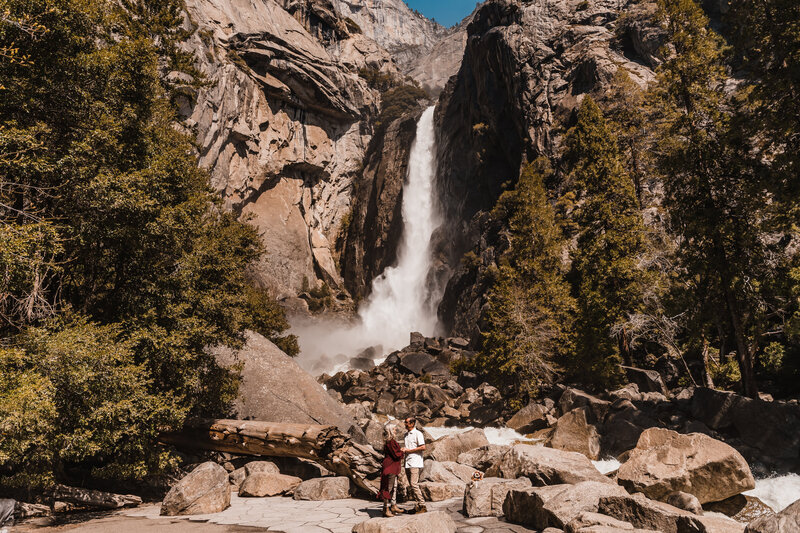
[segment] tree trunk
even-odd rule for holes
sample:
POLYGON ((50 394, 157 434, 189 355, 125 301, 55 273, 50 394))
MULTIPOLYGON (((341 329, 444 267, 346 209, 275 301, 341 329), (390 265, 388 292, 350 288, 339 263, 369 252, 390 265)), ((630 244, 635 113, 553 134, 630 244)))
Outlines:
POLYGON ((139 505, 143 502, 140 497, 132 495, 123 495, 60 485, 56 485, 52 490, 50 495, 54 501, 59 501, 89 507, 104 509, 114 509, 139 505))
POLYGON ((753 398, 758 398, 758 390, 754 374, 752 352, 746 341, 743 325, 741 319, 738 302, 733 292, 727 275, 723 274, 722 278, 723 288, 732 326, 737 347, 737 360, 740 368, 743 390, 744 395, 753 398))
POLYGON ((703 335, 702 361, 703 363, 703 375, 704 383, 706 388, 714 389, 715 387, 711 374, 709 371, 709 343, 707 339, 703 335))
POLYGON ((159 441, 179 447, 200 449, 244 455, 303 458, 311 460, 340 475, 347 476, 359 487, 373 495, 377 495, 377 488, 367 481, 380 475, 382 457, 370 446, 359 445, 343 434, 334 426, 277 423, 258 421, 236 420, 195 419, 187 421, 182 431, 160 434, 159 441))

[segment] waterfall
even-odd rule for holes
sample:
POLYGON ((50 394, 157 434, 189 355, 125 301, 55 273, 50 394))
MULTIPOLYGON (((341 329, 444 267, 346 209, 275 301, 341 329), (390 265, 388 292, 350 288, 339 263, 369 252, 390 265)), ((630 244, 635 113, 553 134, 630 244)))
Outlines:
POLYGON ((417 124, 416 136, 410 151, 407 179, 403 189, 402 202, 403 232, 397 255, 397 265, 388 268, 373 280, 371 293, 358 310, 358 322, 352 325, 314 323, 305 325, 293 325, 292 332, 298 334, 301 349, 300 364, 314 373, 346 369, 346 361, 336 358, 337 354, 345 354, 351 357, 364 348, 380 345, 384 354, 408 345, 410 332, 417 331, 429 336, 434 334, 437 326, 437 309, 439 296, 432 293, 427 282, 431 264, 430 243, 433 232, 440 224, 434 186, 436 155, 433 106, 424 111, 417 124))

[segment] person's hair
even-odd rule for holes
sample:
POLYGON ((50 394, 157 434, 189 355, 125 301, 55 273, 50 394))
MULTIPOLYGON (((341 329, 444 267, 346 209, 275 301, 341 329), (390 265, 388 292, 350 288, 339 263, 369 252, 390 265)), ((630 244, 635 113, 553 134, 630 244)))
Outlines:
POLYGON ((412 417, 408 417, 406 420, 406 422, 408 422, 412 424, 415 428, 417 422, 416 418, 412 417))
POLYGON ((385 440, 389 440, 397 438, 396 437, 396 429, 394 425, 390 423, 384 426, 384 434, 385 440))

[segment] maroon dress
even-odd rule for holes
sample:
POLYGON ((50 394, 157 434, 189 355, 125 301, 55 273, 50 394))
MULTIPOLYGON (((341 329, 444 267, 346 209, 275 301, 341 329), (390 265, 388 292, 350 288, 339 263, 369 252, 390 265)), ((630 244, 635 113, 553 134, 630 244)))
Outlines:
POLYGON ((380 489, 378 497, 382 500, 387 500, 391 499, 392 488, 390 485, 390 476, 395 476, 400 474, 401 468, 401 464, 403 457, 403 453, 400 446, 396 440, 392 439, 386 441, 383 452, 385 456, 383 460, 382 467, 380 489))

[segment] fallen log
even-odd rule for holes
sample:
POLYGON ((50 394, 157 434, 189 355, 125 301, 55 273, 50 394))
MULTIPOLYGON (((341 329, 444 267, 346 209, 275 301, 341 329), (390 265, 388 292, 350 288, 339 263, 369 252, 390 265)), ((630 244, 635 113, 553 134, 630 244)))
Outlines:
POLYGON ((105 509, 115 509, 132 506, 137 506, 142 503, 142 499, 134 495, 124 495, 60 485, 57 485, 51 490, 49 495, 53 500, 92 508, 105 509))
POLYGON ((183 448, 191 448, 253 456, 290 457, 309 459, 340 475, 347 476, 359 487, 372 495, 377 495, 377 488, 368 481, 378 478, 381 470, 381 457, 371 446, 357 444, 334 426, 278 423, 258 421, 223 419, 194 419, 187 421, 182 430, 159 435, 160 442, 183 448))

